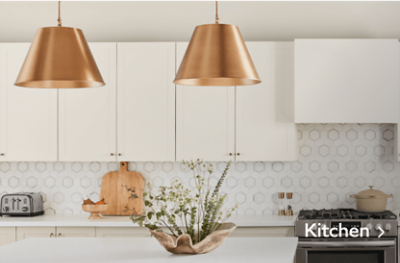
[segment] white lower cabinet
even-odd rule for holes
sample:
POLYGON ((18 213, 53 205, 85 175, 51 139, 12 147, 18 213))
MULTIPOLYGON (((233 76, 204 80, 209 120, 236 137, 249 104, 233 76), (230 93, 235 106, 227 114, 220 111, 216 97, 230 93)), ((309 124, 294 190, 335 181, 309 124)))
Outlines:
POLYGON ((56 236, 56 228, 54 227, 17 227, 17 241, 18 241, 29 238, 47 237, 51 238, 56 236))
POLYGON ((14 227, 0 227, 0 246, 2 246, 16 241, 16 228, 14 227))
POLYGON ((229 237, 293 237, 294 235, 294 227, 238 227, 231 233, 229 237))
POLYGON ((95 237, 95 227, 17 227, 16 234, 16 240, 19 241, 28 238, 47 237, 51 238, 78 237, 95 237))
POLYGON ((128 237, 126 238, 133 237, 150 237, 150 233, 147 228, 129 227, 96 227, 96 237, 105 238, 128 237))
MULTIPOLYGON (((134 237, 145 238, 151 237, 151 235, 147 228, 133 227, 0 227, 0 246, 25 239, 30 238, 64 238, 83 237, 94 238, 92 237, 101 238, 122 238, 120 237, 130 238, 134 237)), ((294 227, 238 227, 234 232, 230 234, 230 237, 238 238, 243 237, 294 237, 294 227)), ((164 232, 168 232, 164 228, 164 232)))

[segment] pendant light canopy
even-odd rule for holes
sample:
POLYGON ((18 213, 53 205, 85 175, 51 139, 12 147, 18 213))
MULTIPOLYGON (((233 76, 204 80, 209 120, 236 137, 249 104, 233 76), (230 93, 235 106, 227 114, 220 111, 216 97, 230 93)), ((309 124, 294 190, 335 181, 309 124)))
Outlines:
POLYGON ((216 23, 197 26, 193 34, 175 79, 174 83, 179 85, 200 86, 240 86, 257 84, 261 82, 251 58, 237 26, 224 24, 219 24, 218 9, 218 2, 216 2, 216 23))
POLYGON ((60 3, 59 1, 58 12, 58 27, 50 27, 40 28, 37 33, 18 76, 15 85, 21 87, 44 88, 76 88, 97 87, 104 86, 105 84, 94 59, 84 36, 82 30, 76 28, 62 27, 60 15, 60 3))

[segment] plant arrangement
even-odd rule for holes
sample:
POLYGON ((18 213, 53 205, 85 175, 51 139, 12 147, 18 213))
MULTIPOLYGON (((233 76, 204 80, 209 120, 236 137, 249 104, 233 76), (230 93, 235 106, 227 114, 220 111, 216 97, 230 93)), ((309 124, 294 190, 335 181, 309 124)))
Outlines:
POLYGON ((210 180, 214 170, 214 165, 205 163, 204 160, 199 159, 195 161, 182 161, 186 169, 191 169, 196 187, 195 189, 187 188, 177 180, 173 181, 170 187, 163 186, 159 187, 157 194, 154 193, 152 185, 148 184, 148 191, 139 196, 136 190, 132 188, 126 188, 131 194, 130 198, 138 198, 143 199, 146 212, 142 215, 133 215, 130 217, 132 221, 153 231, 159 232, 161 227, 166 228, 171 236, 177 238, 184 234, 189 235, 193 245, 202 241, 208 236, 219 229, 227 220, 231 216, 233 211, 238 208, 237 204, 233 207, 228 209, 224 205, 227 195, 219 192, 232 162, 228 162, 217 184, 213 188, 210 184, 210 180))

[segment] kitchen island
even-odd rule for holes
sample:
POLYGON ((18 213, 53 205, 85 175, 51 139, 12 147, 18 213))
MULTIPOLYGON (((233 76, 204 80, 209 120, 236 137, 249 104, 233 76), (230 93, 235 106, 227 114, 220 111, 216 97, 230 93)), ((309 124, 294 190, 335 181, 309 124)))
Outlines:
POLYGON ((292 263, 294 258, 298 240, 294 237, 260 238, 230 238, 228 237, 220 247, 210 253, 201 255, 173 255, 166 251, 158 242, 155 238, 144 239, 136 238, 62 238, 58 239, 44 238, 31 238, 0 247, 0 256, 1 262, 14 263, 26 262, 35 263, 68 263, 72 262, 76 263, 99 262, 164 262, 189 262, 193 263, 200 262, 242 262, 259 262, 292 263))

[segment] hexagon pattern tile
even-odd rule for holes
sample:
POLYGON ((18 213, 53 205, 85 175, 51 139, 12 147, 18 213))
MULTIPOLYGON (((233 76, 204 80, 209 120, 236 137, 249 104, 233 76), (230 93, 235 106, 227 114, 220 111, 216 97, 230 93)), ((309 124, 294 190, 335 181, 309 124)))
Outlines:
MULTIPOLYGON (((239 204, 238 214, 276 214, 278 206, 277 192, 293 192, 293 207, 296 213, 303 208, 324 208, 355 207, 355 201, 349 196, 372 185, 385 192, 394 194, 395 198, 388 204, 388 208, 396 213, 400 212, 400 191, 396 191, 400 186, 400 164, 393 157, 394 139, 394 124, 303 124, 298 126, 299 154, 298 161, 292 162, 237 162, 232 165, 221 192, 228 194, 228 205, 239 204)), ((1 162, 0 167, 0 196, 6 193, 25 191, 41 192, 45 201, 44 208, 46 213, 69 214, 82 214, 81 205, 82 199, 87 197, 99 199, 101 180, 102 176, 108 172, 118 170, 120 165, 116 162, 104 163, 95 162, 85 163, 76 162, 70 163, 33 163, 19 162, 15 163, 1 162)), ((186 172, 180 162, 145 162, 141 163, 131 162, 128 169, 140 172, 147 182, 151 182, 156 186, 169 185, 172 180, 178 180, 188 185, 195 186, 190 170, 186 172)), ((211 181, 214 185, 225 167, 226 162, 218 162, 211 181)))

